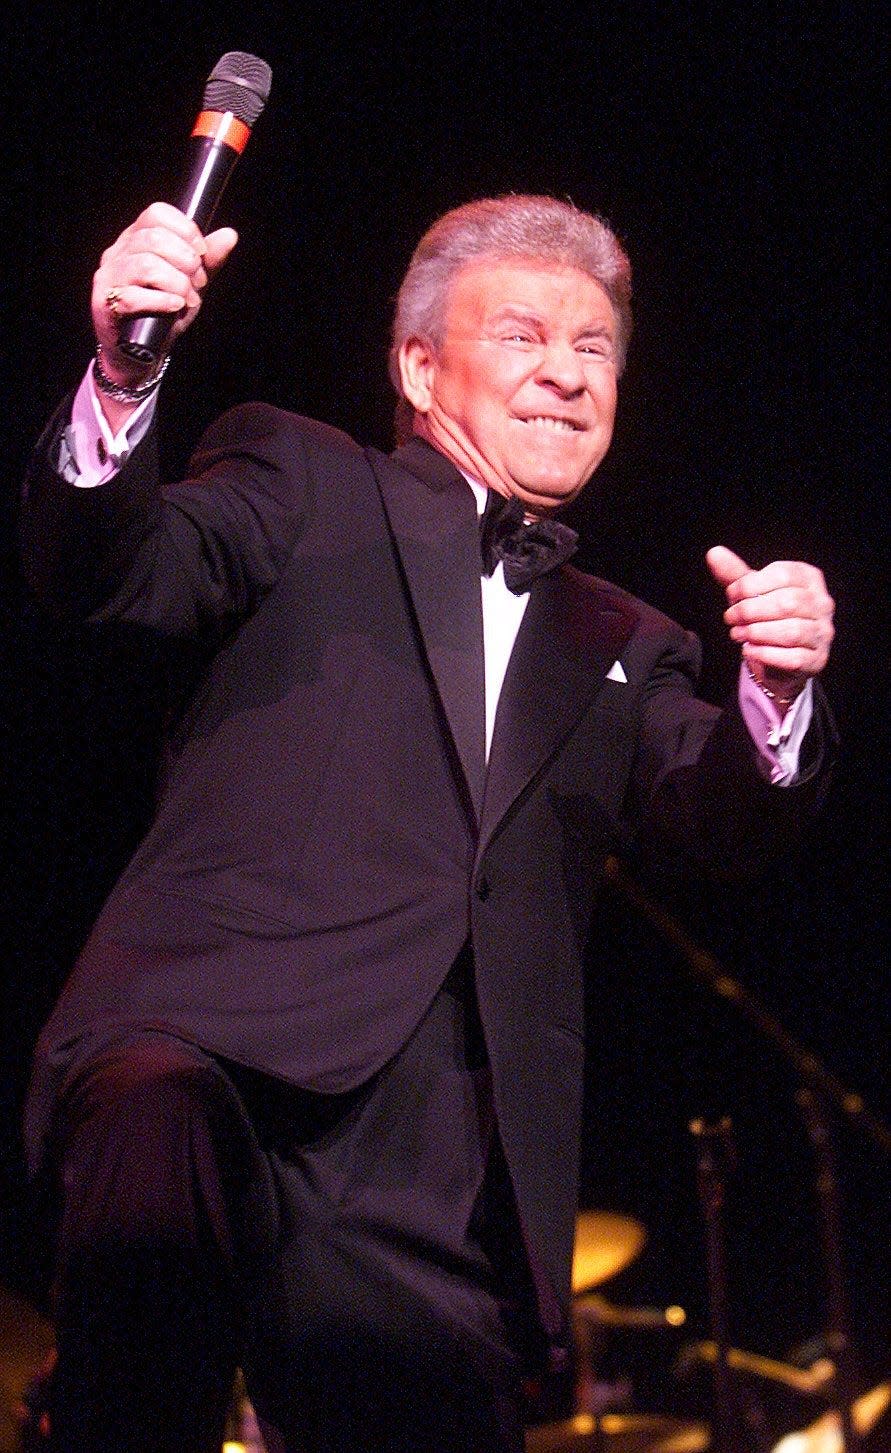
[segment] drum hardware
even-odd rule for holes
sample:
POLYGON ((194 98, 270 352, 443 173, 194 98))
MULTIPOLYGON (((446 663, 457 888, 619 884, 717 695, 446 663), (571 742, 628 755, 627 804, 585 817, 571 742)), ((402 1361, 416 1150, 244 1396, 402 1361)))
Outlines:
POLYGON ((597 1317, 598 1300, 591 1300, 592 1288, 622 1271, 640 1254, 647 1241, 646 1230, 638 1220, 616 1213, 585 1209, 577 1214, 572 1268, 573 1312, 573 1337, 576 1354, 576 1372, 573 1404, 575 1412, 598 1416, 609 1410, 625 1409, 629 1404, 632 1394, 631 1382, 625 1377, 612 1382, 597 1379, 595 1369, 606 1323, 606 1314, 597 1317))
POLYGON ((529 1429, 526 1436, 526 1453, 706 1453, 710 1446, 710 1432, 705 1424, 668 1417, 631 1414, 609 1413, 596 1417, 589 1414, 580 1413, 566 1420, 529 1429))
MULTIPOLYGON (((806 1369, 733 1347, 728 1347, 726 1354, 727 1365, 733 1372, 764 1379, 782 1385, 792 1391, 806 1396, 824 1394, 832 1383, 836 1373, 835 1363, 827 1357, 820 1357, 806 1369)), ((678 1361, 676 1370, 680 1375, 696 1360, 712 1365, 717 1361, 718 1349, 714 1341, 703 1341, 689 1345, 684 1349, 678 1361)))
POLYGON ((597 1353, 605 1337, 614 1329, 661 1330, 683 1326, 687 1316, 681 1307, 660 1308, 620 1306, 590 1289, 625 1269, 646 1245, 645 1227, 631 1218, 608 1212, 584 1211, 577 1216, 572 1275, 573 1295, 572 1314, 576 1357, 575 1414, 570 1418, 529 1428, 526 1440, 526 1453, 697 1453, 710 1447, 710 1433, 706 1424, 669 1417, 624 1412, 632 1396, 631 1381, 623 1378, 613 1383, 596 1380, 597 1353))
POLYGON ((600 1326, 612 1328, 627 1328, 645 1330, 657 1330, 684 1326, 687 1314, 681 1306, 673 1305, 663 1309, 646 1307, 623 1306, 610 1303, 599 1294, 587 1294, 575 1298, 573 1304, 573 1316, 587 1317, 600 1326))
POLYGON ((827 1322, 825 1334, 826 1345, 836 1365, 834 1397, 838 1404, 842 1453, 857 1453, 861 1446, 861 1439, 852 1413, 860 1382, 854 1351, 844 1265, 841 1203, 837 1171, 837 1160, 826 1101, 815 1077, 806 1077, 794 1096, 814 1152, 816 1166, 816 1187, 820 1221, 821 1242, 827 1289, 827 1322))
MULTIPOLYGON (((772 1453, 844 1453, 844 1430, 842 1418, 838 1410, 833 1409, 824 1414, 804 1430, 786 1435, 773 1448, 772 1453)), ((850 1409, 850 1421, 859 1439, 867 1439, 891 1405, 891 1382, 883 1382, 855 1399, 850 1409)))
MULTIPOLYGON (((844 1266, 841 1208, 832 1130, 841 1125, 856 1128, 884 1158, 891 1154, 891 1129, 867 1106, 861 1094, 845 1086, 814 1054, 799 1043, 750 991, 728 973, 721 961, 694 939, 681 922, 638 883, 615 856, 605 863, 605 879, 612 889, 673 947, 692 981, 723 1002, 790 1066, 801 1088, 795 1097, 814 1151, 823 1258, 828 1295, 826 1344, 835 1373, 832 1391, 841 1442, 833 1446, 833 1453, 858 1453, 862 1441, 855 1414, 859 1380, 851 1337, 844 1266)), ((721 1148, 722 1122, 712 1127, 699 1120, 689 1127, 699 1140, 699 1193, 707 1229, 707 1252, 711 1303, 716 1430, 715 1453, 737 1453, 745 1441, 735 1405, 728 1334, 722 1212, 725 1172, 733 1158, 726 1121, 726 1144, 721 1148)), ((756 1428, 761 1447, 770 1450, 761 1427, 756 1428)))
POLYGON ((572 1311, 576 1358, 575 1410, 598 1416, 609 1410, 627 1409, 631 1403, 633 1388, 630 1379, 623 1378, 610 1382, 596 1378, 594 1369, 605 1344, 607 1334, 614 1330, 658 1331, 677 1328, 685 1324, 686 1314, 680 1306, 672 1306, 665 1309, 616 1305, 597 1294, 590 1293, 574 1298, 572 1311))
POLYGON ((743 1430, 746 1421, 729 1368, 729 1333, 727 1256, 724 1213, 727 1182, 735 1169, 736 1157, 731 1120, 726 1116, 711 1124, 699 1118, 690 1122, 689 1129, 697 1144, 697 1187, 701 1211, 705 1225, 708 1289, 711 1329, 715 1350, 712 1379, 715 1432, 714 1453, 738 1453, 749 1441, 743 1430))

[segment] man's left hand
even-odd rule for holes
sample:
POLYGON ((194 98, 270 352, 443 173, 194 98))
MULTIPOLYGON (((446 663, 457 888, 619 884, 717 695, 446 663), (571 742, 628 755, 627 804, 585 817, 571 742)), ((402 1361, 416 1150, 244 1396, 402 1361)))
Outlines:
POLYGON ((707 551, 706 561, 715 579, 724 587, 729 606, 723 614, 733 640, 737 641, 757 681, 781 699, 789 702, 802 690, 807 679, 819 673, 825 666, 834 634, 833 619, 835 604, 828 592, 821 570, 804 562, 776 561, 757 571, 726 547, 718 546, 707 551))

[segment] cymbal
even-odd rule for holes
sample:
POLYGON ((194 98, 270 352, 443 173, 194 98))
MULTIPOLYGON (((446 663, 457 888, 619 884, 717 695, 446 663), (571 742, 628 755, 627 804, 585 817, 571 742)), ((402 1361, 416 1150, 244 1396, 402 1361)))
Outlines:
POLYGON ((568 1420, 529 1428, 526 1435, 526 1453, 705 1453, 711 1442, 709 1430, 705 1424, 668 1417, 645 1415, 606 1414, 597 1421, 590 1414, 577 1414, 568 1420))
POLYGON ((611 1212, 583 1211, 577 1215, 572 1272, 572 1289, 574 1294, 587 1291, 620 1272, 639 1254, 646 1242, 646 1231, 640 1223, 629 1217, 611 1212))

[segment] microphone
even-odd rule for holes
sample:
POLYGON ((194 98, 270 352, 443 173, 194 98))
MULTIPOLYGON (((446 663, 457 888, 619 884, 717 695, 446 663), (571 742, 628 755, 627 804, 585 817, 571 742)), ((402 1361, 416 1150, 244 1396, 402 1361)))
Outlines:
MULTIPOLYGON (((207 80, 200 111, 190 136, 186 179, 174 205, 196 223, 202 232, 207 229, 235 164, 247 144, 252 128, 265 106, 271 87, 271 69, 264 61, 248 53, 228 52, 220 58, 207 80)), ((130 318, 122 328, 118 345, 123 353, 146 364, 157 364, 164 352, 166 340, 176 316, 151 314, 130 318)))

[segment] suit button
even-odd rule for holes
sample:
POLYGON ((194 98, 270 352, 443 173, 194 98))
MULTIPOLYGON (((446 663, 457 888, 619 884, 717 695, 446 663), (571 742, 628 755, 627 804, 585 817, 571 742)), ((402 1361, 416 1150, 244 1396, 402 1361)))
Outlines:
POLYGON ((484 902, 489 898, 491 890, 490 884, 487 878, 483 875, 478 879, 476 887, 476 895, 479 900, 484 902))

